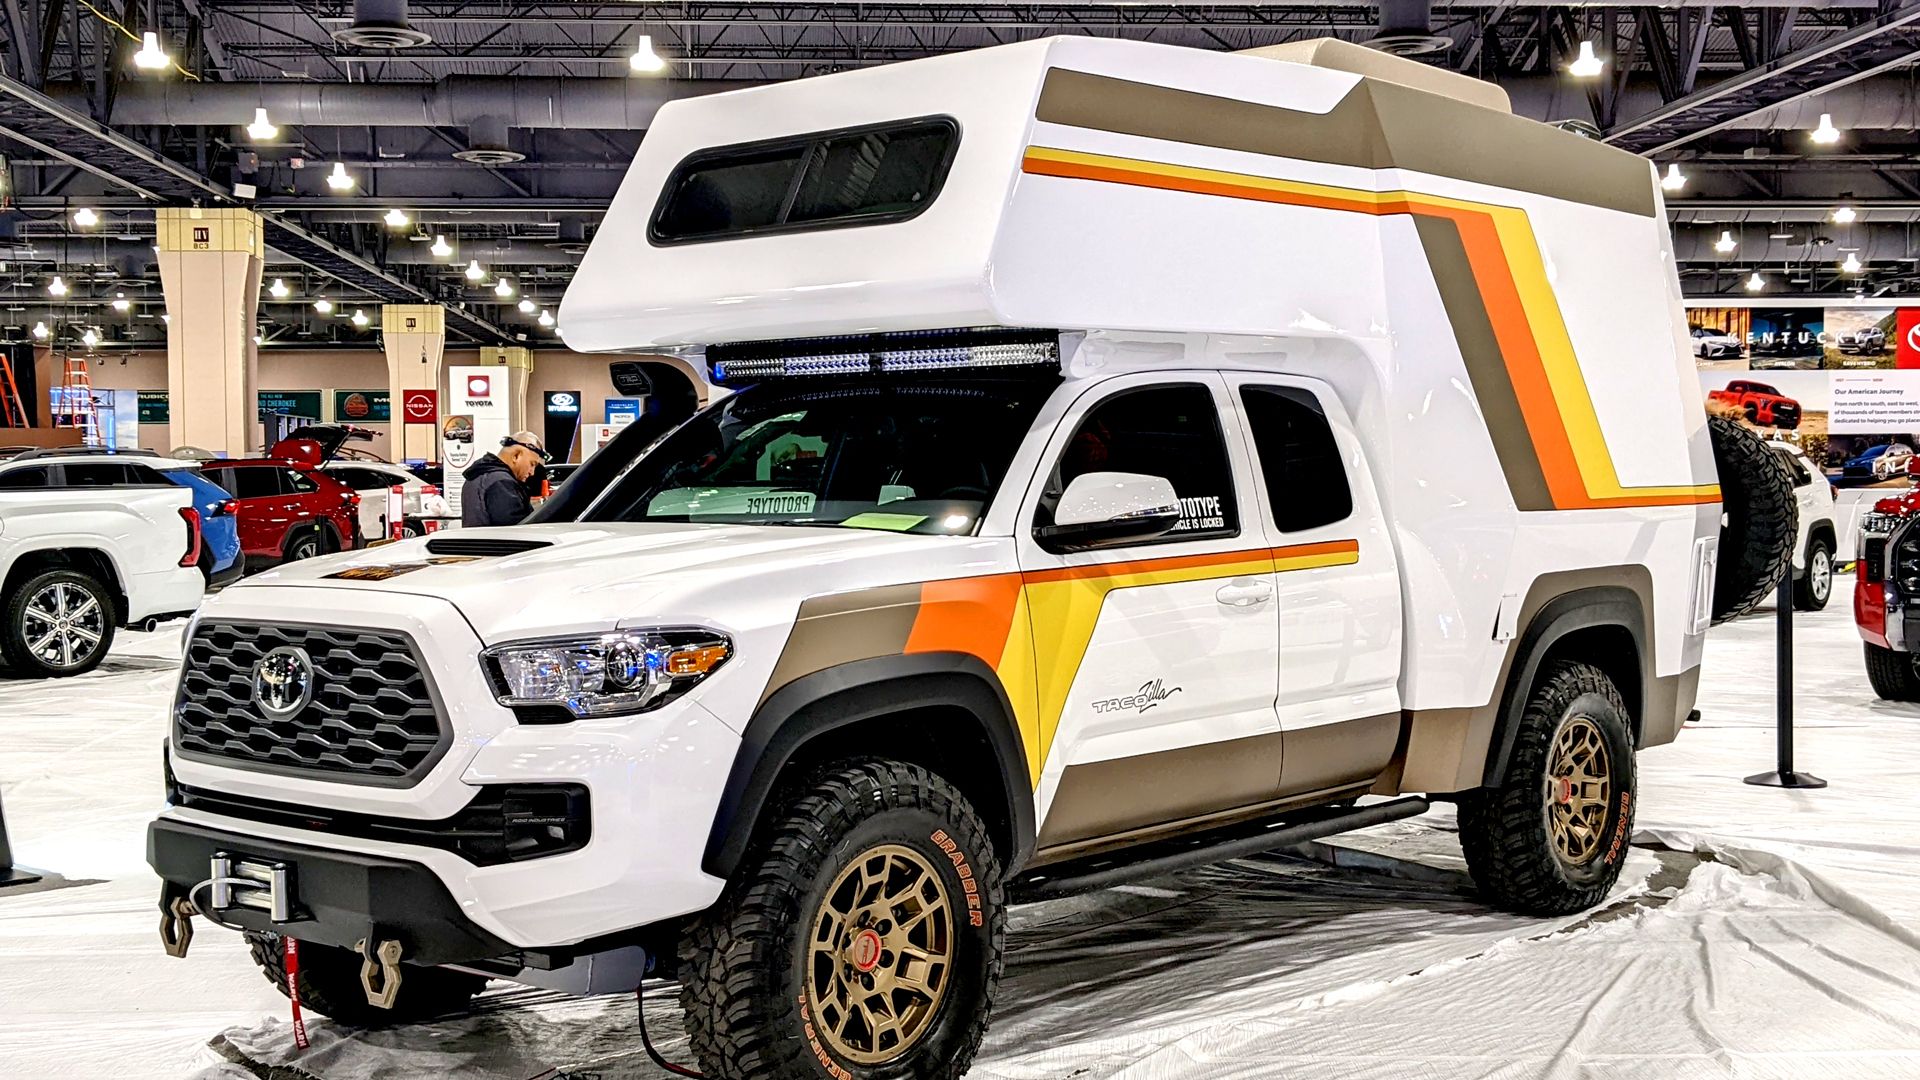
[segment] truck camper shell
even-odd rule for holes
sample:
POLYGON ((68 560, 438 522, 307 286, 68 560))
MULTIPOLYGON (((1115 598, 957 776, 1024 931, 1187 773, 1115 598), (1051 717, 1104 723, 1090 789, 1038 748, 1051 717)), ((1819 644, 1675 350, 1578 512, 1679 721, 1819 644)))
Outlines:
POLYGON ((1242 368, 1312 377, 1330 383, 1350 414, 1393 532, 1407 603, 1403 704, 1414 711, 1482 706, 1505 673, 1509 642, 1551 597, 1575 588, 1612 590, 1642 610, 1648 656, 1636 678, 1651 695, 1690 700, 1712 586, 1719 494, 1657 179, 1648 160, 1509 112, 1503 92, 1474 80, 1338 42, 1308 42, 1238 55, 1100 38, 1055 38, 673 102, 660 111, 560 311, 568 345, 586 351, 680 351, 696 361, 706 346, 790 342, 837 337, 957 328, 1030 328, 1056 332, 1068 380, 1144 368, 1242 368), (884 188, 890 131, 922 132, 944 129, 952 145, 902 164, 922 171, 868 208, 859 192, 884 188))

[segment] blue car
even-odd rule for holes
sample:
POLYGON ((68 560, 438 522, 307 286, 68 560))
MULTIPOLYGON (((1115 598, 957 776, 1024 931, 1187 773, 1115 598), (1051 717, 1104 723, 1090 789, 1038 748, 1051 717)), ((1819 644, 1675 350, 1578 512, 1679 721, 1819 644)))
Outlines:
POLYGON ((194 506, 200 513, 203 550, 201 566, 210 587, 223 586, 240 577, 244 570, 244 560, 235 513, 235 497, 201 474, 198 462, 155 457, 142 459, 142 463, 159 470, 169 481, 194 491, 194 506))

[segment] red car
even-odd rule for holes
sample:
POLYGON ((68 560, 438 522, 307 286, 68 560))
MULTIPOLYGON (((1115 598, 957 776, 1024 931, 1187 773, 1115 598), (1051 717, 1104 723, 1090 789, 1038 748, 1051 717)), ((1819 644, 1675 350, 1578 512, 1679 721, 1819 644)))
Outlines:
POLYGON ((235 496, 241 544, 249 571, 268 566, 362 546, 358 520, 359 494, 319 469, 332 450, 314 439, 295 437, 278 442, 260 458, 205 461, 200 472, 235 496))
POLYGON ((1722 389, 1712 391, 1707 394, 1708 401, 1729 405, 1741 410, 1748 422, 1760 426, 1772 426, 1787 429, 1797 429, 1801 423, 1802 411, 1798 401, 1781 395, 1774 386, 1746 380, 1732 380, 1722 389))

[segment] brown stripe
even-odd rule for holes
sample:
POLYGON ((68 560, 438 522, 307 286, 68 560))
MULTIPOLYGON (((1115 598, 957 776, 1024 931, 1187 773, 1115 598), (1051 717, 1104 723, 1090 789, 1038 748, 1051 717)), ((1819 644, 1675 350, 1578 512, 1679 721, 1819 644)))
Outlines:
POLYGON ((922 585, 913 583, 810 598, 801 604, 793 629, 770 677, 761 701, 792 680, 841 664, 904 652, 920 607, 922 585))
POLYGON ((1102 761, 1073 765, 1064 769, 1043 823, 1039 846, 1051 847, 1205 815, 1273 799, 1279 779, 1283 737, 1277 732, 1102 761))
POLYGON ((1655 213, 1651 176, 1644 158, 1516 116, 1470 106, 1428 92, 1365 78, 1329 113, 1318 114, 1053 67, 1047 73, 1036 112, 1039 121, 1293 159, 1377 169, 1398 168, 1522 191, 1649 217, 1655 213), (1462 130, 1462 119, 1471 116, 1470 130, 1462 130))
POLYGON ((1500 348, 1455 221, 1416 214, 1413 219, 1488 431, 1518 510, 1553 510, 1555 506, 1512 383, 1512 377, 1500 348))
POLYGON ((1284 734, 1284 759, 1279 791, 1291 795, 1372 780, 1388 767, 1399 740, 1401 716, 1398 712, 1326 724, 1287 729, 1284 734))

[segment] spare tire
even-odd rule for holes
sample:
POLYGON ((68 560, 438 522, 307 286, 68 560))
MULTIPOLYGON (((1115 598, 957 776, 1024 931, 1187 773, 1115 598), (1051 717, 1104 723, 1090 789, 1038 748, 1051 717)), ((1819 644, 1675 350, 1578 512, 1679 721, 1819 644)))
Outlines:
POLYGON ((1789 569, 1797 530, 1797 508, 1789 466, 1755 434, 1732 419, 1709 416, 1708 423, 1722 497, 1722 518, 1712 614, 1715 625, 1747 613, 1775 590, 1789 569))

